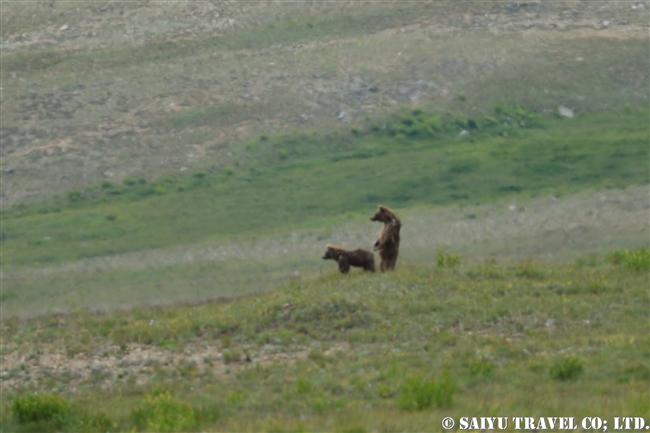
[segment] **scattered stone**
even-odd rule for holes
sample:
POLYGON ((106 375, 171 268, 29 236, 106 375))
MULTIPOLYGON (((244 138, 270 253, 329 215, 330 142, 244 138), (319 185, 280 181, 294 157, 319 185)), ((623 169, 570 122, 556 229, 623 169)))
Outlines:
POLYGON ((69 27, 66 23, 65 25, 61 26, 59 30, 62 31, 64 31, 68 29, 69 27))
POLYGON ((367 89, 371 92, 375 93, 379 91, 379 89, 377 85, 372 85, 367 89))
POLYGON ((25 109, 26 108, 30 108, 35 104, 31 101, 29 101, 24 104, 25 109))
POLYGON ((402 95, 407 95, 411 93, 412 92, 412 88, 410 87, 403 87, 399 89, 399 93, 402 95))
POLYGON ((559 106, 558 109, 559 114, 563 116, 564 117, 570 118, 574 118, 575 116, 574 112, 570 108, 563 106, 559 106))
POLYGON ((513 204, 509 206, 508 209, 510 211, 514 211, 516 210, 516 206, 513 204))
POLYGON ((152 149, 156 149, 160 146, 159 145, 157 142, 153 141, 148 144, 148 146, 152 149))
POLYGON ((93 350, 93 354, 97 356, 103 356, 110 351, 108 348, 104 347, 99 347, 93 350))
POLYGON ((4 171, 5 174, 13 174, 15 171, 14 167, 7 167, 4 171))
POLYGON ((337 119, 340 120, 344 120, 347 114, 345 111, 340 111, 338 112, 337 113, 337 119))
POLYGON ((419 80, 417 83, 418 85, 432 89, 436 89, 437 87, 435 83, 426 81, 424 80, 419 80))
POLYGON ((463 129, 459 134, 459 137, 465 137, 470 135, 470 133, 466 130, 463 129))
POLYGON ((577 57, 576 60, 577 61, 579 62, 584 61, 584 58, 582 57, 577 57))
POLYGON ((105 370, 108 368, 103 364, 94 364, 90 369, 92 374, 100 374, 105 370))
POLYGON ((107 7, 106 6, 102 6, 100 9, 101 12, 105 12, 107 9, 107 7))
POLYGON ((107 171, 103 173, 103 176, 106 178, 110 178, 114 176, 114 173, 109 171, 107 171))

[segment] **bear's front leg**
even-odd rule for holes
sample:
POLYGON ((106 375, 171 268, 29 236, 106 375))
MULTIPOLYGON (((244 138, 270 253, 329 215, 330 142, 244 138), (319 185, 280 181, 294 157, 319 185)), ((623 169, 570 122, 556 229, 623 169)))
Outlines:
POLYGON ((339 264, 339 268, 341 273, 345 273, 349 272, 350 268, 350 266, 347 259, 345 257, 341 257, 338 262, 339 264))

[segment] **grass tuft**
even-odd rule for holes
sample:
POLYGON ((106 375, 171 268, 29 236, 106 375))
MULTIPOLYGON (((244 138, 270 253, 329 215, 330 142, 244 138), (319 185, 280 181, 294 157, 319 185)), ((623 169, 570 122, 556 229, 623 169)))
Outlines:
POLYGON ((550 376, 553 380, 564 381, 576 379, 579 375, 581 375, 584 369, 581 360, 575 357, 568 356, 556 361, 550 369, 550 376))

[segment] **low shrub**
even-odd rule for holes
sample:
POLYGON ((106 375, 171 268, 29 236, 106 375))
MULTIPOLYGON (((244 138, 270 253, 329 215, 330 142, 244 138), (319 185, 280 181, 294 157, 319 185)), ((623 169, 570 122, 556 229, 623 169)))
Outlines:
POLYGON ((577 357, 565 357, 555 362, 553 366, 550 369, 550 375, 552 379, 557 380, 564 381, 576 379, 583 371, 583 367, 582 363, 577 357))
POLYGON ((431 407, 434 403, 439 407, 447 407, 451 405, 454 394, 456 390, 456 384, 446 371, 439 380, 433 379, 427 380, 420 376, 415 376, 410 378, 405 381, 401 388, 397 403, 401 409, 409 411, 420 411, 431 407))
POLYGON ((35 396, 19 397, 14 400, 11 407, 13 412, 17 417, 20 423, 44 421, 55 421, 62 422, 68 415, 70 411, 70 406, 68 402, 61 397, 54 395, 33 395, 35 396))
POLYGON ((194 410, 190 405, 174 401, 169 391, 165 391, 155 395, 149 395, 145 396, 140 407, 132 411, 131 416, 132 422, 139 431, 172 432, 186 431, 196 426, 197 422, 195 417, 194 410))
POLYGON ((622 265, 631 270, 640 271, 650 271, 650 250, 646 248, 633 251, 627 251, 629 250, 621 251, 619 250, 612 253, 608 258, 610 262, 616 265, 622 265))
POLYGON ((455 268, 461 265, 461 260, 457 253, 451 252, 447 252, 443 249, 439 249, 436 253, 436 262, 438 267, 442 267, 455 268))

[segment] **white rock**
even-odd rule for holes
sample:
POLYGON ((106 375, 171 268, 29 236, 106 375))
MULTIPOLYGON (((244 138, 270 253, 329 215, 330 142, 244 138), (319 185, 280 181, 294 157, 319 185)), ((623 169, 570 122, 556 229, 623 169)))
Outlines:
POLYGON ((575 116, 574 112, 570 108, 563 106, 559 106, 558 108, 558 112, 563 116, 569 118, 574 118, 575 116))

